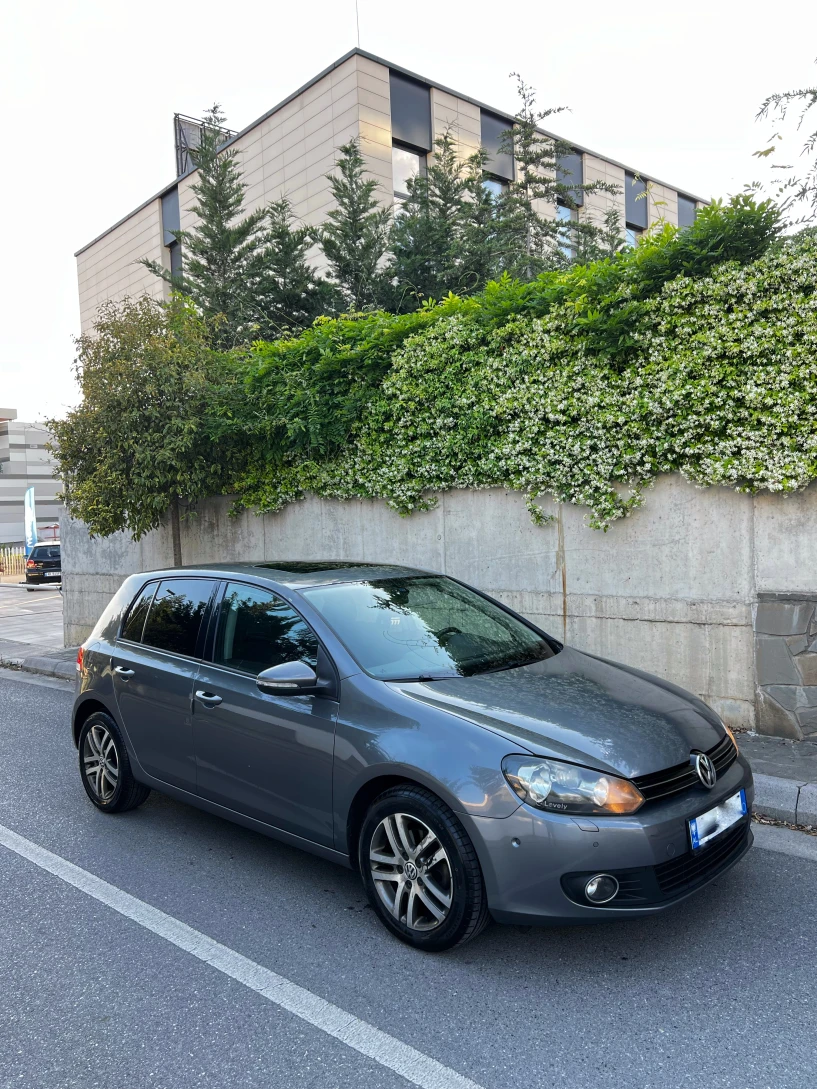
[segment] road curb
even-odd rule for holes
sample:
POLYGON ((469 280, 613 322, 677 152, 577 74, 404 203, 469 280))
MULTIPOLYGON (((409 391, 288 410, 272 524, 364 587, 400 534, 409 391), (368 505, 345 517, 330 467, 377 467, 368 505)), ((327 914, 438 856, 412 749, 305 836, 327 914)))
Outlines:
POLYGON ((27 672, 64 679, 73 679, 76 675, 76 666, 74 662, 40 656, 33 656, 18 661, 19 668, 27 672))

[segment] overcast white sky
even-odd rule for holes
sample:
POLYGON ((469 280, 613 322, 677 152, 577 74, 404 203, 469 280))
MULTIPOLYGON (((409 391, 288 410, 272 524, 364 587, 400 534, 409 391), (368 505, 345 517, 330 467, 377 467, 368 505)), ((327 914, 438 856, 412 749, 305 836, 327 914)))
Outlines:
MULTIPOLYGON (((70 371, 78 316, 74 252, 169 181, 175 175, 171 117, 176 110, 197 116, 216 99, 224 105, 230 126, 239 130, 352 47, 356 40, 354 0, 311 0, 299 4, 252 0, 199 0, 193 5, 163 0, 42 0, 6 6, 0 38, 4 163, 0 178, 4 222, 0 290, 0 407, 16 407, 22 420, 62 414, 77 398, 70 371)), ((457 0, 431 5, 359 0, 361 45, 369 51, 510 113, 516 106, 510 71, 517 70, 538 89, 540 105, 567 105, 572 110, 552 123, 557 132, 691 193, 709 198, 737 192, 760 171, 751 153, 764 144, 770 127, 753 122, 758 103, 770 92, 817 82, 817 5, 811 0, 682 1, 671 4, 518 2, 513 5, 457 0)))

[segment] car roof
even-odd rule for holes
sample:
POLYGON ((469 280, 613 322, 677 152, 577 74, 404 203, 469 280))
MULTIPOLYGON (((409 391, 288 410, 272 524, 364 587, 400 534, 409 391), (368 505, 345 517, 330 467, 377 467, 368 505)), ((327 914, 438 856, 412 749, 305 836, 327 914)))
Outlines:
POLYGON ((205 575, 222 578, 232 575, 243 575, 292 589, 303 589, 323 585, 347 583, 387 578, 427 575, 437 573, 425 569, 400 565, 362 561, 330 560, 288 560, 272 561, 260 560, 256 562, 194 565, 143 573, 147 575, 205 575))

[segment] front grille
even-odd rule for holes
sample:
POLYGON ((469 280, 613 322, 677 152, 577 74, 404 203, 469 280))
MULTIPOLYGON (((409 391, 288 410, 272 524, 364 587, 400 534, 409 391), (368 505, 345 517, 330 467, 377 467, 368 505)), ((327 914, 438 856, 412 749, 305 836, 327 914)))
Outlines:
MULTIPOLYGON (((646 801, 653 801, 682 792, 692 787, 701 785, 693 763, 689 761, 661 771, 637 777, 631 781, 639 789, 646 801)), ((729 735, 725 734, 707 753, 713 761, 719 778, 728 769, 737 757, 737 751, 729 735)))
MULTIPOLYGON (((694 852, 689 848, 685 854, 653 867, 644 867, 625 870, 607 870, 619 881, 619 892, 606 906, 615 908, 646 907, 671 901, 707 883, 739 857, 751 843, 750 820, 744 819, 720 835, 708 845, 694 852)), ((590 872, 564 875, 562 885, 569 898, 588 907, 583 891, 587 881, 594 873, 590 872)))
POLYGON ((661 892, 668 897, 678 895, 708 880, 730 861, 732 856, 740 852, 745 845, 749 834, 749 820, 743 820, 714 839, 710 845, 685 854, 654 867, 654 873, 661 892))

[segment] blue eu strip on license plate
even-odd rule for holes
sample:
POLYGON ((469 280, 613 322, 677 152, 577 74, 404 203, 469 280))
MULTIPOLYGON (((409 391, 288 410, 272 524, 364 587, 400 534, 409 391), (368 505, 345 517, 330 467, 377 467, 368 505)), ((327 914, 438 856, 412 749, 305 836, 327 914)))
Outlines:
POLYGON ((691 841, 693 851, 699 849, 740 820, 748 812, 745 793, 742 788, 737 793, 698 817, 688 821, 691 841))

